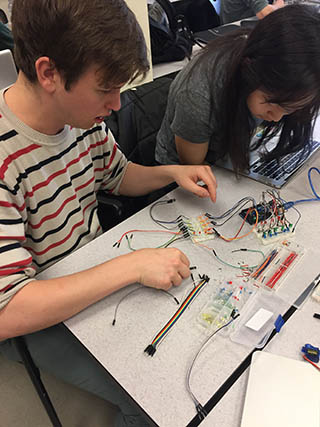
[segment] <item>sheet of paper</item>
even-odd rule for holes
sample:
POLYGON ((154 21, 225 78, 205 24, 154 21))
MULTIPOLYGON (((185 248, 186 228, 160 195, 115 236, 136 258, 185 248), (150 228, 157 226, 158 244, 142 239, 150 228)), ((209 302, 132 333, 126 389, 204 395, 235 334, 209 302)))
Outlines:
POLYGON ((262 351, 258 351, 253 354, 252 362, 250 368, 248 383, 242 418, 241 427, 276 427, 280 426, 300 427, 304 426, 313 427, 320 427, 320 373, 310 364, 302 360, 291 359, 262 351))

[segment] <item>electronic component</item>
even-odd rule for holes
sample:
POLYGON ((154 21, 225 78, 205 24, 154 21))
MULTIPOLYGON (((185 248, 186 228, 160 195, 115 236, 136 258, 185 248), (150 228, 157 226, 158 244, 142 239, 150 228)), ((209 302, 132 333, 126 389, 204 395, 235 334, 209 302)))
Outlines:
POLYGON ((233 312, 239 314, 239 312, 252 295, 257 291, 249 283, 244 284, 242 280, 238 279, 234 281, 228 281, 218 287, 210 299, 202 309, 197 318, 198 322, 210 332, 227 324, 233 312))
POLYGON ((274 290, 277 288, 284 278, 292 268, 303 255, 303 249, 299 246, 285 241, 280 245, 273 248, 265 258, 263 262, 252 272, 251 277, 255 285, 264 287, 265 289, 274 290))
POLYGON ((178 225, 181 232, 183 233, 184 237, 189 237, 195 243, 197 243, 212 239, 216 237, 216 233, 214 229, 213 230, 213 225, 210 219, 204 213, 196 217, 186 218, 180 218, 178 225))
POLYGON ((251 208, 247 208, 242 210, 239 214, 245 221, 251 225, 255 225, 257 218, 257 212, 258 214, 258 223, 267 220, 272 214, 270 207, 271 209, 271 205, 272 201, 267 204, 260 204, 256 205, 251 208))
POLYGON ((269 244, 274 242, 292 237, 296 227, 286 218, 286 211, 284 199, 281 199, 279 192, 272 190, 262 191, 261 197, 261 201, 259 204, 255 204, 250 208, 241 210, 240 215, 243 219, 246 222, 254 227, 252 231, 258 238, 262 244, 269 244))
POLYGON ((301 350, 306 356, 310 361, 317 363, 319 362, 319 355, 320 353, 319 348, 315 347, 310 344, 305 344, 302 348, 301 350))
POLYGON ((264 245, 267 245, 283 239, 290 238, 294 235, 294 231, 293 224, 290 223, 286 224, 282 224, 274 226, 262 226, 257 228, 252 231, 264 245))
POLYGON ((197 286, 193 287, 193 288, 189 293, 176 312, 161 330, 155 337, 151 343, 144 350, 148 355, 153 356, 157 349, 157 348, 167 334, 173 326, 182 315, 189 306, 202 290, 205 285, 209 282, 210 278, 206 275, 199 276, 200 280, 197 286))

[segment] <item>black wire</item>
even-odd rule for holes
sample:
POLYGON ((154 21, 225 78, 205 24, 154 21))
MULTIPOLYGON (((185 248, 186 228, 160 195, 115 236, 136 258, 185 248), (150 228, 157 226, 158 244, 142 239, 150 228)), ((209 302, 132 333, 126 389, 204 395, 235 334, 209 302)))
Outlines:
POLYGON ((209 219, 213 220, 215 224, 214 225, 220 226, 224 224, 230 219, 241 209, 249 202, 252 202, 253 206, 253 207, 257 205, 256 204, 255 200, 251 197, 248 196, 243 198, 237 202, 229 209, 219 216, 214 216, 211 214, 206 214, 206 215, 209 219), (224 219, 225 218, 227 219, 223 222, 219 224, 217 224, 216 220, 224 219))
POLYGON ((191 373, 197 359, 200 354, 211 339, 214 335, 216 335, 219 331, 228 326, 239 316, 239 313, 235 314, 235 309, 231 314, 231 318, 227 323, 216 330, 207 338, 198 351, 193 359, 188 371, 187 374, 186 382, 187 390, 193 401, 200 419, 203 419, 207 414, 206 410, 203 407, 194 394, 191 390, 190 383, 191 373))
POLYGON ((175 199, 168 199, 170 200, 165 200, 156 202, 152 205, 151 206, 149 210, 149 214, 152 220, 158 225, 168 230, 171 230, 177 227, 175 225, 172 227, 168 227, 163 224, 176 224, 177 224, 179 217, 172 221, 163 221, 156 219, 153 215, 153 211, 156 206, 166 204, 171 203, 175 201, 175 199))
POLYGON ((167 295, 174 299, 178 306, 180 304, 179 300, 172 294, 168 291, 162 289, 158 289, 141 285, 128 293, 121 298, 118 302, 115 308, 114 317, 113 322, 112 320, 112 325, 115 325, 116 321, 117 313, 119 307, 122 301, 132 294, 138 291, 145 290, 156 290, 166 294, 167 295))
MULTIPOLYGON (((219 224, 216 223, 215 226, 221 226, 225 224, 227 222, 237 214, 239 214, 237 213, 243 209, 243 207, 250 201, 246 201, 246 202, 238 207, 237 210, 234 211, 230 217, 229 217, 223 222, 219 224)), ((248 209, 250 209, 249 207, 248 209)))
POLYGON ((298 218, 294 226, 292 231, 294 232, 298 223, 300 220, 302 216, 299 210, 294 206, 291 207, 298 213, 298 218))

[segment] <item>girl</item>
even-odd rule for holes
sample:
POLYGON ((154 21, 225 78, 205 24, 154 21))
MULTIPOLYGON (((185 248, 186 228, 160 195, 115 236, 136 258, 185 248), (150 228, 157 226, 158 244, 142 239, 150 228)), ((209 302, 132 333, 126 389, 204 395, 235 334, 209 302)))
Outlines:
POLYGON ((240 29, 217 39, 208 44, 178 75, 171 85, 166 112, 157 137, 156 160, 162 164, 199 164, 206 163, 213 164, 228 153, 236 173, 248 167, 249 151, 255 148, 250 142, 257 126, 263 123, 264 131, 258 143, 264 145, 270 138, 279 133, 278 143, 271 152, 265 152, 266 159, 279 158, 285 154, 304 148, 304 152, 308 151, 315 118, 318 114, 320 98, 320 14, 312 7, 304 5, 291 5, 275 11, 259 22, 253 30, 240 29))

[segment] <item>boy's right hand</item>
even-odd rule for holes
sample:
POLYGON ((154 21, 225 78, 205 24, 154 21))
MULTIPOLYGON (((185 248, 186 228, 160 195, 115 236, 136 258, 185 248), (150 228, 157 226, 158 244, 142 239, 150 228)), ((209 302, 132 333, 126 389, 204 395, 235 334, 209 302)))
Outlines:
POLYGON ((179 286, 182 282, 182 280, 190 276, 190 263, 185 254, 176 248, 160 248, 156 249, 143 249, 135 251, 131 254, 133 259, 131 260, 134 264, 134 268, 137 268, 138 279, 137 281, 143 285, 155 288, 167 290, 173 286, 179 286))

